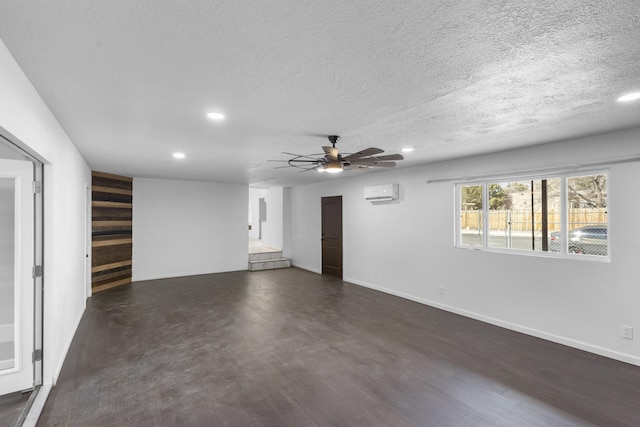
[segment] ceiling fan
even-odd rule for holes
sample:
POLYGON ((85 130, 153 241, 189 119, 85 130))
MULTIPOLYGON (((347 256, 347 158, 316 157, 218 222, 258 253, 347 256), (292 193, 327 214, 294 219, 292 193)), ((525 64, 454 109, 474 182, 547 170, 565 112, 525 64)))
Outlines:
POLYGON ((332 146, 322 146, 324 153, 305 155, 300 155, 292 153, 282 153, 293 156, 290 160, 269 160, 276 162, 287 162, 288 166, 277 167, 280 168, 293 167, 302 169, 302 172, 313 170, 320 172, 338 173, 344 170, 363 169, 367 169, 375 167, 392 167, 396 166, 395 160, 402 160, 405 158, 400 154, 378 155, 384 152, 383 149, 371 147, 355 153, 340 153, 336 145, 340 138, 338 135, 329 135, 328 138, 332 146))

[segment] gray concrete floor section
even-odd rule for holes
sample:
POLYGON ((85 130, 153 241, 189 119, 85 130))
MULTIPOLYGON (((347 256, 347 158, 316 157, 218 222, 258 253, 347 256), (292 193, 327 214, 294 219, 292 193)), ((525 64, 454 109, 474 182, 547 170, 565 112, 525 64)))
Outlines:
POLYGON ((1 396, 0 397, 0 427, 13 427, 20 419, 29 399, 31 393, 29 392, 24 393, 20 392, 16 392, 1 396))
POLYGON ((510 331, 329 277, 294 268, 251 273, 238 272, 139 282, 95 294, 90 300, 59 377, 40 417, 39 426, 514 426, 639 426, 640 422, 640 368, 510 331))

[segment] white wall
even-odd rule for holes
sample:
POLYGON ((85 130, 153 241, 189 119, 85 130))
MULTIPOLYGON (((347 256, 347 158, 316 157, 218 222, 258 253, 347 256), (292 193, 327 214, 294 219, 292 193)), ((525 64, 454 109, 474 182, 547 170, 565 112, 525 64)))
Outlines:
POLYGON ((247 185, 137 178, 133 180, 133 268, 132 275, 134 281, 231 271, 246 270, 248 261, 247 238, 247 212, 248 190, 247 185))
POLYGON ((287 258, 291 258, 292 236, 292 218, 291 195, 292 187, 287 187, 283 189, 283 247, 282 245, 283 252, 283 256, 287 258))
POLYGON ((55 382, 85 306, 84 264, 85 260, 85 185, 91 181, 90 169, 60 125, 25 76, 3 43, 0 41, 0 122, 1 132, 31 151, 46 162, 44 179, 45 245, 44 281, 45 285, 44 314, 44 384, 55 382))
POLYGON ((525 149, 419 167, 382 172, 324 183, 291 188, 292 261, 294 265, 316 272, 321 271, 320 218, 320 197, 343 195, 344 280, 377 289, 492 323, 617 359, 640 365, 640 338, 630 341, 621 338, 620 325, 631 325, 640 331, 640 282, 637 272, 640 243, 637 219, 640 203, 634 184, 640 181, 640 162, 610 166, 609 189, 611 262, 591 262, 505 254, 454 248, 454 182, 425 183, 429 179, 544 168, 576 162, 591 162, 619 157, 640 155, 640 128, 525 149), (399 182, 401 195, 399 201, 375 205, 363 200, 363 186, 399 182), (444 286, 444 296, 438 293, 439 286, 444 286))
POLYGON ((283 245, 283 187, 270 187, 267 191, 265 198, 267 205, 267 221, 263 223, 263 244, 270 247, 282 249, 283 245))
POLYGON ((251 220, 249 223, 251 226, 251 230, 248 231, 249 235, 249 239, 260 239, 260 228, 259 205, 259 198, 266 198, 267 188, 255 188, 249 187, 249 200, 251 215, 251 220))

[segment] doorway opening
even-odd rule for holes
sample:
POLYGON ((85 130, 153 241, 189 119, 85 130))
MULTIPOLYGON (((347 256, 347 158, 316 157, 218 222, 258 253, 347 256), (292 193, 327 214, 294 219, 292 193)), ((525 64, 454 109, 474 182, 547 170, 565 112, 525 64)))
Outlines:
POLYGON ((254 271, 290 267, 290 260, 283 255, 285 250, 283 241, 284 229, 284 189, 280 187, 249 187, 248 238, 248 271, 254 271))

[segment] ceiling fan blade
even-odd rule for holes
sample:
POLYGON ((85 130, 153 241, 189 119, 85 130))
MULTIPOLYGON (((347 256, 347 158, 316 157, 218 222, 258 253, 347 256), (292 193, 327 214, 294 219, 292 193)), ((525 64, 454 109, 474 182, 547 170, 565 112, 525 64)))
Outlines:
POLYGON ((316 158, 308 155, 301 155, 293 153, 286 152, 282 152, 282 154, 291 155, 289 156, 298 157, 302 157, 311 159, 315 159, 316 158))
POLYGON ((344 166, 344 170, 358 170, 363 171, 368 170, 372 167, 371 166, 356 164, 349 164, 351 165, 346 165, 344 166))
POLYGON ((334 147, 324 146, 323 145, 323 149, 326 154, 328 159, 336 161, 338 160, 338 149, 334 147))
POLYGON ((356 153, 351 154, 343 158, 343 160, 347 160, 348 161, 354 159, 370 156, 382 153, 384 152, 384 150, 377 148, 371 147, 360 151, 356 153))
POLYGON ((352 165, 372 166, 375 166, 378 162, 372 158, 367 158, 363 159, 354 159, 348 162, 352 165))
POLYGON ((316 171, 319 169, 316 167, 309 167, 311 168, 307 168, 300 171, 299 173, 302 173, 310 171, 316 171))
POLYGON ((351 161, 350 164, 356 166, 381 167, 392 167, 396 166, 396 162, 384 161, 379 161, 369 158, 364 159, 356 159, 351 161))
POLYGON ((391 154, 389 155, 375 156, 376 159, 385 161, 394 160, 402 160, 404 159, 403 155, 399 154, 391 154))

